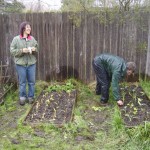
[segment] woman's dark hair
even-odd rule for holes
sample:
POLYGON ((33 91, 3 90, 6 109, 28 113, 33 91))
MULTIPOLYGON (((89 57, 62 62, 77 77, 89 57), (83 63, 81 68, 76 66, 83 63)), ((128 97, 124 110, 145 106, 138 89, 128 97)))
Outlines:
MULTIPOLYGON (((25 30, 26 25, 30 25, 31 27, 30 23, 25 21, 26 22, 22 22, 20 25, 20 34, 22 37, 25 30)), ((31 33, 30 34, 31 36, 31 33)))

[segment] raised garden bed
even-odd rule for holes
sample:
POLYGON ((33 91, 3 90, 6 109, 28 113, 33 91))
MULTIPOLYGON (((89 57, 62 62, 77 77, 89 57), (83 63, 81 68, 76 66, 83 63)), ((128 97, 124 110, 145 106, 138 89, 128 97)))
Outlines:
POLYGON ((25 119, 24 123, 30 123, 31 125, 35 125, 42 122, 43 123, 51 123, 58 126, 62 126, 62 125, 71 121, 73 117, 73 112, 75 104, 76 98, 76 91, 71 84, 71 83, 64 85, 56 85, 48 87, 47 89, 42 92, 36 101, 33 105, 31 109, 27 115, 25 119))
POLYGON ((124 106, 122 107, 120 107, 122 117, 126 126, 129 127, 133 127, 142 124, 144 124, 145 121, 150 121, 150 101, 148 97, 145 93, 141 86, 137 85, 127 85, 129 86, 125 86, 121 87, 122 98, 124 101, 124 106))

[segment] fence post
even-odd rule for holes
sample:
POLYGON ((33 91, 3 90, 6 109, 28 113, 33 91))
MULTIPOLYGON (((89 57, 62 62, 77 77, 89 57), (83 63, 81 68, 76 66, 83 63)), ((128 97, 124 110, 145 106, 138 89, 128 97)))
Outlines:
POLYGON ((150 16, 149 19, 149 28, 148 41, 148 45, 147 54, 146 67, 146 75, 150 76, 150 16))

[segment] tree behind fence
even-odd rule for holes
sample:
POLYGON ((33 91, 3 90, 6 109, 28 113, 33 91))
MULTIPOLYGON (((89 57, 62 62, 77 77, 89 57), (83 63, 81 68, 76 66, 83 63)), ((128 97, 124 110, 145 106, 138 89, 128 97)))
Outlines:
POLYGON ((39 53, 37 56, 37 78, 41 80, 54 80, 67 78, 74 77, 86 82, 94 81, 95 76, 92 67, 92 61, 95 55, 102 53, 110 53, 118 55, 122 57, 127 61, 135 61, 137 65, 137 72, 145 73, 146 65, 147 52, 148 40, 148 14, 142 12, 138 19, 132 20, 128 18, 121 23, 119 19, 116 18, 115 20, 106 23, 97 18, 95 14, 88 14, 82 13, 78 14, 64 13, 36 13, 30 14, 2 14, 0 16, 0 58, 3 60, 8 59, 11 66, 11 74, 14 75, 15 71, 14 64, 10 55, 10 44, 14 36, 19 35, 19 24, 25 20, 30 22, 32 27, 32 34, 39 43, 39 53))

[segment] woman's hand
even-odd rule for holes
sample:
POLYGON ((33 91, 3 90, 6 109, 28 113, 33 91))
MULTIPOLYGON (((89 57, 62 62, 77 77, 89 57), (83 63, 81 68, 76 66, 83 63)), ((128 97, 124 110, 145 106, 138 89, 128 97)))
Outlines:
POLYGON ((34 47, 31 48, 32 51, 36 51, 36 48, 34 47))
POLYGON ((28 53, 29 51, 29 49, 27 48, 23 48, 22 51, 24 53, 28 53))

